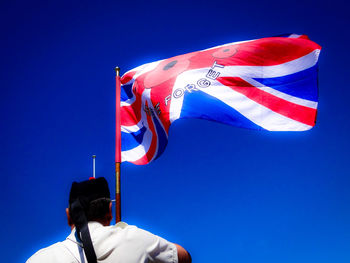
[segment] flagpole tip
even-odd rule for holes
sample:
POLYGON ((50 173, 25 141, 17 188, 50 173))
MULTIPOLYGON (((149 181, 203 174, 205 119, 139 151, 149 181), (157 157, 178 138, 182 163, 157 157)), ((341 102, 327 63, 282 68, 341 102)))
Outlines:
POLYGON ((117 67, 115 67, 116 76, 119 76, 120 69, 117 65, 117 67))
POLYGON ((96 155, 92 155, 92 158, 95 159, 96 157, 96 155))

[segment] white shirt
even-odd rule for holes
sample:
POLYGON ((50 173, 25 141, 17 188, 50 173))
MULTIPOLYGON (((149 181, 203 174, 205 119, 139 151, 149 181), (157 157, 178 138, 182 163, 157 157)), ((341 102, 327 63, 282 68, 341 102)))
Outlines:
MULTIPOLYGON (((95 252, 97 257, 97 261, 101 263, 144 263, 148 262, 167 263, 178 263, 177 250, 174 244, 166 240, 147 231, 140 229, 135 226, 130 226, 125 223, 121 222, 113 226, 104 226, 97 222, 89 222, 88 225, 95 252)), ((56 243, 46 248, 40 250, 27 260, 27 263, 88 263, 81 245, 76 237, 75 227, 65 241, 56 243)))

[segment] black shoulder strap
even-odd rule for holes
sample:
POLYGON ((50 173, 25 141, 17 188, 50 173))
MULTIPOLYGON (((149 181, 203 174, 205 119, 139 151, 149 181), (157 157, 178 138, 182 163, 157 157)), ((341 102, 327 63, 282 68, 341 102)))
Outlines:
POLYGON ((80 202, 79 198, 78 198, 70 205, 72 219, 76 227, 77 232, 79 237, 79 233, 81 234, 82 244, 83 242, 83 247, 88 263, 97 263, 97 260, 95 252, 93 247, 91 238, 88 227, 88 222, 83 208, 80 202))

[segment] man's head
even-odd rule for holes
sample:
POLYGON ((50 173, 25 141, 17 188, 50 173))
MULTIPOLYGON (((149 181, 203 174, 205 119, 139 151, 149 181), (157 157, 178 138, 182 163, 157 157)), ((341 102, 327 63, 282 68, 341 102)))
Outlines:
POLYGON ((69 208, 66 209, 68 221, 69 226, 75 226, 77 219, 83 211, 87 221, 97 221, 105 225, 109 225, 112 218, 111 205, 110 194, 107 182, 105 178, 101 177, 100 178, 94 179, 89 180, 81 182, 73 182, 71 188, 69 199, 69 208), (77 203, 78 205, 79 208, 77 210, 77 203))

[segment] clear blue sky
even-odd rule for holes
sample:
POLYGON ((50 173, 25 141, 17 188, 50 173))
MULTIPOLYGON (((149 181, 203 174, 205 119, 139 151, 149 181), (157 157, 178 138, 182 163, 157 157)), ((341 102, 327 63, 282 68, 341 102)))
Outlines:
POLYGON ((23 262, 38 249, 64 239, 69 233, 65 215, 71 181, 87 179, 91 174, 92 167, 91 154, 97 154, 97 176, 106 176, 114 193, 114 98, 115 94, 114 67, 118 65, 122 73, 141 64, 234 41, 246 40, 287 33, 306 34, 323 47, 319 62, 319 107, 317 124, 311 131, 299 133, 288 132, 276 133, 252 131, 201 120, 181 120, 171 126, 168 147, 161 157, 147 166, 122 165, 122 219, 182 245, 191 252, 195 262, 282 262, 286 263, 327 262, 335 263, 350 262, 350 228, 349 109, 348 102, 350 91, 346 79, 349 75, 349 7, 346 1, 284 1, 159 1, 14 1, 0 2, 1 41, 0 152, 1 191, 0 195, 2 235, 1 242, 2 262, 23 262))

